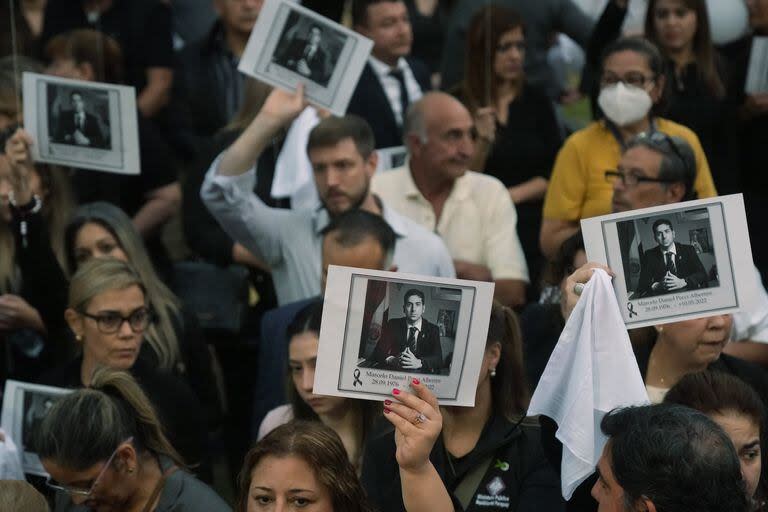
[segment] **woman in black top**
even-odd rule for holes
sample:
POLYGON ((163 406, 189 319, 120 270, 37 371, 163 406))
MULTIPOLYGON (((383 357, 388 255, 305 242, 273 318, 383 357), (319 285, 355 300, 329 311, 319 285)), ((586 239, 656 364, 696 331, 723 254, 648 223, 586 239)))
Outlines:
POLYGON ((95 370, 101 366, 130 372, 137 380, 157 411, 172 443, 189 464, 199 464, 205 457, 206 437, 205 418, 200 412, 200 404, 183 381, 169 373, 152 366, 140 357, 146 332, 153 322, 154 316, 146 291, 146 287, 138 272, 125 262, 114 258, 92 260, 82 265, 71 281, 69 289, 69 306, 64 315, 75 337, 81 352, 75 359, 58 367, 42 378, 43 383, 54 386, 76 388, 88 386, 95 370))
POLYGON ((476 153, 469 168, 495 176, 508 187, 518 215, 517 230, 527 261, 532 285, 537 285, 543 258, 539 249, 539 236, 543 203, 549 177, 562 137, 552 103, 545 94, 526 84, 524 71, 525 57, 525 36, 522 18, 515 12, 498 6, 490 6, 480 10, 473 18, 467 36, 467 46, 465 60, 465 79, 454 91, 474 116, 478 134, 476 153))
MULTIPOLYGON (((522 358, 522 343, 514 312, 496 303, 492 308, 487 341, 473 408, 455 407, 441 407, 442 431, 429 456, 453 500, 457 511, 506 510, 546 512, 563 510, 559 481, 553 469, 547 462, 541 449, 539 427, 536 421, 525 417, 529 395, 525 381, 522 358)), ((373 434, 366 446, 361 480, 374 504, 382 511, 393 512, 405 510, 400 491, 400 482, 396 457, 396 440, 392 428, 373 434)))

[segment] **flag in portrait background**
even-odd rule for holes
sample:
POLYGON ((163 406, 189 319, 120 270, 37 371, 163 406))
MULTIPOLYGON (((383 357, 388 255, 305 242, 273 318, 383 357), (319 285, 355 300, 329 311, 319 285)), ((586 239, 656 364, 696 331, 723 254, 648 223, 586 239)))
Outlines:
POLYGON ((369 280, 367 284, 367 288, 364 311, 359 357, 364 358, 370 356, 381 337, 383 328, 388 319, 389 310, 389 284, 385 281, 373 280, 369 280))

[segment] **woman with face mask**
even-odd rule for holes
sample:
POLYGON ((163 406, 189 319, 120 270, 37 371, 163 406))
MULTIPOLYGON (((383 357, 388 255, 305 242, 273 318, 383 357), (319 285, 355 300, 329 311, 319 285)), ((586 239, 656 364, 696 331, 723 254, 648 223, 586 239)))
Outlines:
MULTIPOLYGON (((694 187, 699 199, 717 195, 707 160, 698 138, 690 129, 656 115, 666 81, 662 57, 654 45, 643 38, 624 38, 616 41, 607 48, 603 56, 598 102, 606 118, 592 123, 567 139, 556 160, 545 199, 540 242, 545 255, 552 257, 562 242, 579 230, 579 219, 610 213, 613 186, 605 177, 605 170, 616 169, 626 140, 640 133, 658 131, 684 139, 694 151, 696 163, 696 177, 694 187)), ((657 177, 645 177, 657 181, 656 185, 665 186, 657 177)))
MULTIPOLYGON (((735 149, 732 126, 736 121, 736 102, 726 96, 726 79, 729 74, 728 63, 714 47, 711 34, 710 17, 706 0, 649 0, 644 25, 644 36, 657 46, 662 54, 666 79, 663 108, 659 109, 662 116, 688 127, 698 136, 710 164, 716 185, 720 193, 740 192, 738 173, 734 172, 735 149)), ((588 59, 594 68, 604 48, 612 41, 619 37, 622 23, 628 11, 627 0, 610 0, 593 33, 588 51, 588 59)), ((730 3, 726 0, 719 0, 723 4, 730 3)))

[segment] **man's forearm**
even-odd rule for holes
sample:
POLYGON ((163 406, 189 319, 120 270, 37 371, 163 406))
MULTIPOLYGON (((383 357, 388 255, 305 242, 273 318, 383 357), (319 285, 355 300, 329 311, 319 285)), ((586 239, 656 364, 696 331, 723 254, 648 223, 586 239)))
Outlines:
POLYGON ((137 213, 133 216, 133 223, 143 238, 147 238, 155 233, 179 211, 181 198, 181 192, 179 184, 175 182, 151 193, 144 204, 137 213))
POLYGON ((173 81, 173 73, 171 69, 165 68, 149 68, 147 71, 147 84, 142 90, 137 99, 137 105, 142 114, 146 117, 150 118, 167 105, 170 99, 170 92, 173 81))

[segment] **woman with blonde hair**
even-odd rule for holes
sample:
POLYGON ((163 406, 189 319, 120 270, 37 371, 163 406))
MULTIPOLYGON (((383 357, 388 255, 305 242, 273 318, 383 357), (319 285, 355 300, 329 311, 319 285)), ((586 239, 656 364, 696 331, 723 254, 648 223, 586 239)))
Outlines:
POLYGON ((41 378, 44 384, 70 388, 87 387, 98 368, 103 367, 130 372, 136 379, 155 407, 174 445, 192 465, 205 460, 206 436, 205 422, 199 413, 200 405, 193 393, 182 380, 140 359, 144 337, 156 318, 146 293, 147 288, 139 273, 126 262, 113 258, 91 260, 83 264, 72 279, 69 289, 69 306, 64 315, 77 341, 80 354, 70 361, 61 365, 41 378))
POLYGON ((43 466, 50 475, 46 484, 56 491, 56 511, 113 510, 142 510, 159 512, 177 510, 208 512, 229 511, 230 507, 213 491, 188 473, 181 458, 166 437, 154 408, 135 380, 127 373, 100 367, 93 375, 88 388, 78 390, 61 397, 46 416, 37 434, 36 447, 43 466))
MULTIPOLYGON (((147 347, 140 356, 151 365, 164 370, 171 370, 188 379, 190 385, 203 403, 210 423, 218 421, 220 406, 213 375, 210 354, 194 317, 186 313, 175 296, 159 277, 153 266, 142 239, 130 218, 116 206, 105 202, 81 205, 70 219, 67 208, 59 210, 50 223, 34 207, 25 212, 25 240, 28 257, 21 262, 21 274, 33 292, 45 298, 46 307, 40 312, 43 324, 49 328, 59 325, 66 309, 68 283, 66 275, 73 275, 81 263, 91 258, 117 258, 131 263, 145 284, 148 299, 158 319, 146 332, 147 347), (52 247, 62 246, 62 266, 54 259, 52 247), (56 236, 49 239, 46 233, 49 226, 56 236)), ((15 177, 11 189, 17 195, 33 186, 35 167, 31 163, 29 151, 32 140, 27 132, 19 129, 5 145, 15 177)), ((21 238, 20 225, 17 230, 17 237, 21 238)))

